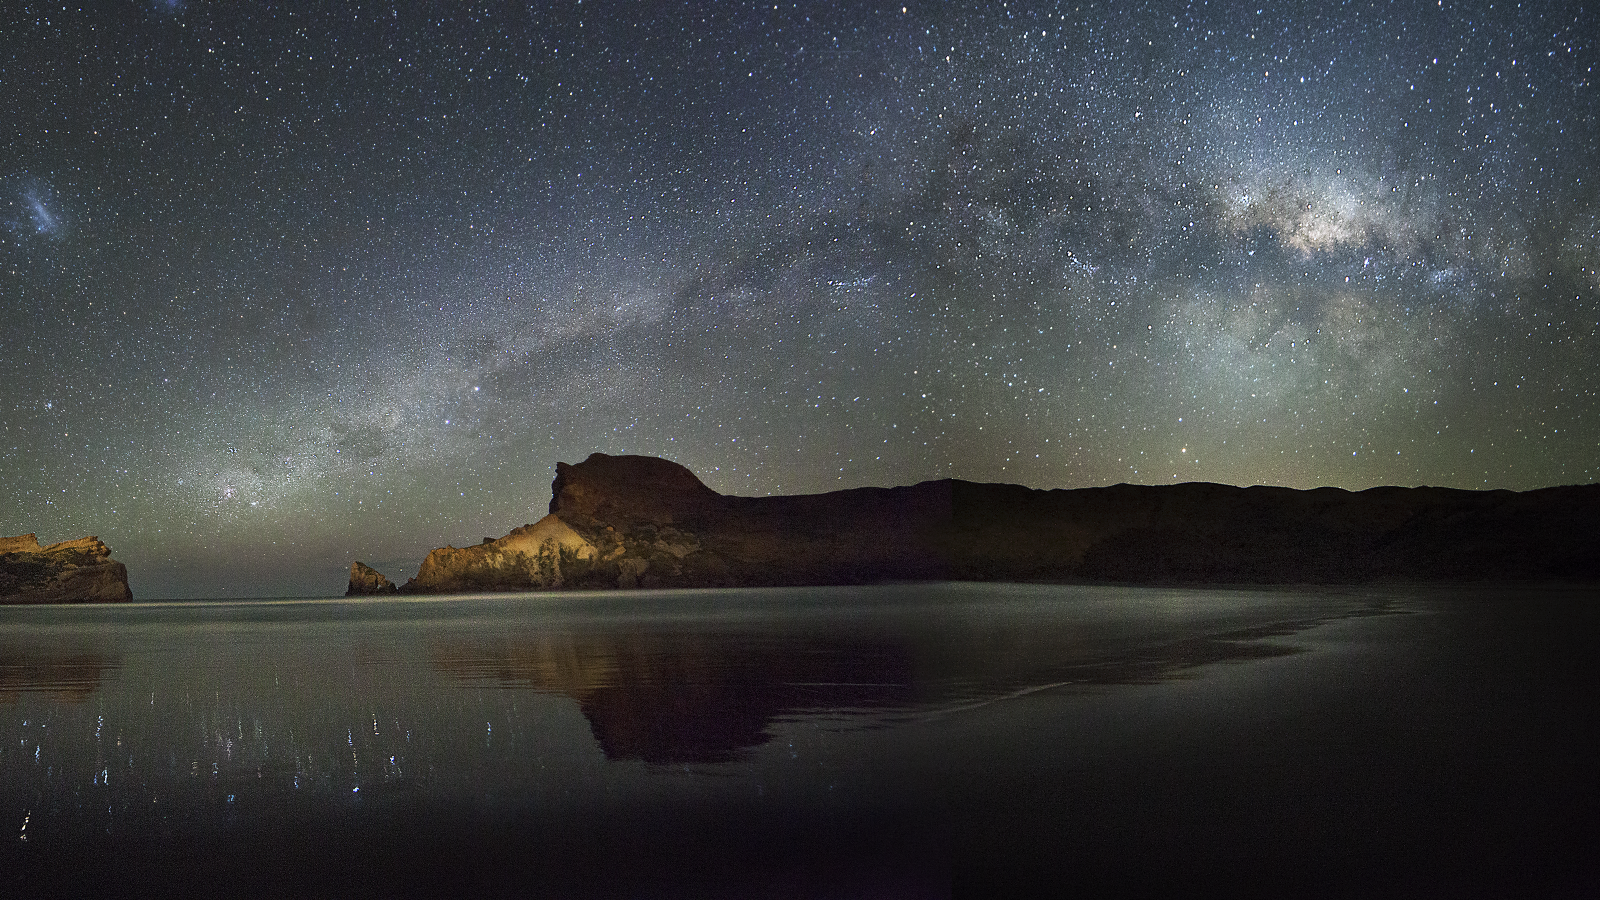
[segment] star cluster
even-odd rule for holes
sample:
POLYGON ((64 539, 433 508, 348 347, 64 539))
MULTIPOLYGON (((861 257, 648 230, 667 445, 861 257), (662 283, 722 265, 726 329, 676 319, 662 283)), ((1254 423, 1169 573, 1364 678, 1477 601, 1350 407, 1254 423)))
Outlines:
POLYGON ((1350 3, 1320 7, 1227 3, 646 4, 576 0, 525 5, 106 3, 0 12, 0 316, 0 533, 38 532, 47 541, 98 533, 129 566, 139 597, 333 593, 354 557, 402 579, 430 547, 496 536, 542 514, 554 465, 596 452, 657 454, 686 464, 722 493, 806 492, 950 477, 1054 487, 1190 481, 1358 488, 1387 484, 1519 489, 1593 481, 1600 472, 1600 95, 1593 80, 1600 21, 1581 4, 1350 3))

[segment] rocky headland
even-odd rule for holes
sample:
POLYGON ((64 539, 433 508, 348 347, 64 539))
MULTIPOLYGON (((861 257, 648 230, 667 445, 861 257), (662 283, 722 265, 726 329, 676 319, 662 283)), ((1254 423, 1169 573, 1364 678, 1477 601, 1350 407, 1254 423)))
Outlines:
MULTIPOLYGON (((1600 485, 1557 487, 1526 492, 1384 487, 1355 492, 1334 488, 1236 487, 1207 483, 1052 490, 944 479, 897 488, 863 488, 823 494, 750 498, 718 495, 682 466, 654 457, 593 455, 578 465, 558 463, 549 516, 473 547, 435 549, 400 592, 429 593, 596 588, 710 587, 853 584, 910 580, 1061 581, 1124 583, 1358 583, 1380 581, 1593 581, 1600 573, 1600 485)), ((371 593, 372 579, 352 568, 351 593, 371 593)))
POLYGON ((348 588, 345 596, 394 594, 398 588, 384 575, 362 562, 354 561, 351 565, 348 588))
POLYGON ((124 602, 133 600, 124 563, 111 559, 108 547, 95 536, 41 546, 35 535, 31 534, 0 538, 0 603, 19 604, 103 602, 124 602))

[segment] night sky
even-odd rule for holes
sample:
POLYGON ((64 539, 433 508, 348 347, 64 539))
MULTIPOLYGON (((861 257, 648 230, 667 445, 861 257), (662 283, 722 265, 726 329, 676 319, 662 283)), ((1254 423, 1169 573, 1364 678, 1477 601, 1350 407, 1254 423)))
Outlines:
POLYGON ((357 557, 402 582, 432 546, 472 544, 544 515, 555 464, 598 452, 656 454, 684 463, 724 494, 794 493, 952 477, 1050 488, 1187 481, 1362 488, 1383 484, 1522 489, 1594 481, 1600 473, 1600 16, 1573 3, 746 4, 742 3, 323 4, 121 0, 0 13, 0 536, 34 531, 46 542, 98 534, 128 566, 137 598, 337 594, 357 557))

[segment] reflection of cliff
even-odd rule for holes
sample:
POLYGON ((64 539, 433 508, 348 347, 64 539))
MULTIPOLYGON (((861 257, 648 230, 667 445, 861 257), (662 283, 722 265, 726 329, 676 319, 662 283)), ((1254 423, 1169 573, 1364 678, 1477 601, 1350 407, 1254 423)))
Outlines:
POLYGON ((66 651, 47 648, 0 645, 0 703, 14 703, 21 699, 24 692, 38 694, 48 699, 75 703, 85 700, 98 689, 108 671, 115 671, 120 665, 120 660, 90 651, 66 651))
POLYGON ((1334 619, 1390 613, 1384 603, 1363 607, 1334 606, 1325 612, 1255 624, 1196 629, 1181 623, 1160 625, 1129 640, 1119 631, 1086 633, 1084 623, 1059 618, 1020 627, 1016 619, 982 617, 925 631, 911 620, 861 631, 856 625, 761 631, 693 630, 693 625, 655 630, 540 631, 491 642, 472 638, 435 642, 430 653, 433 669, 465 686, 530 689, 566 695, 577 701, 606 757, 662 764, 727 761, 768 741, 772 722, 811 715, 937 715, 1052 688, 1156 682, 1189 677, 1205 666, 1278 657, 1300 652, 1301 646, 1281 640, 1334 619), (950 628, 960 631, 960 641, 949 640, 950 628))
POLYGON ((436 669, 460 680, 492 686, 525 687, 565 694, 577 700, 606 756, 613 759, 637 759, 657 764, 728 761, 744 749, 766 743, 768 723, 784 715, 816 708, 879 708, 910 703, 912 686, 909 656, 902 648, 873 643, 791 639, 778 644, 734 634, 670 633, 600 633, 531 637, 492 647, 476 643, 437 645, 432 656, 436 669))

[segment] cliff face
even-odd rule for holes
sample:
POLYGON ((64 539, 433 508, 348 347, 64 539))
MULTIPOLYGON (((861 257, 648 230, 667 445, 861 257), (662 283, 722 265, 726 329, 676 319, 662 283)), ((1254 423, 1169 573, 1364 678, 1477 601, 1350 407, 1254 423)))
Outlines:
POLYGON ((703 520, 724 511, 730 500, 706 487, 688 468, 663 459, 638 456, 612 456, 596 453, 577 466, 558 462, 549 511, 577 529, 608 525, 627 527, 650 525, 661 526, 688 520, 703 520))
POLYGON ((652 457, 594 455, 578 465, 558 464, 549 517, 475 548, 434 550, 406 590, 430 592, 564 588, 700 587, 845 584, 929 579, 1202 583, 1356 583, 1370 581, 1501 581, 1600 580, 1600 484, 1523 492, 1384 487, 1354 493, 1330 487, 1307 491, 1200 483, 1042 491, 1022 487, 946 480, 894 488, 866 488, 816 495, 752 498, 719 496, 682 466, 652 457), (537 541, 523 533, 542 528, 537 541))
POLYGON ((95 536, 41 546, 33 533, 15 537, 0 538, 0 603, 45 603, 126 602, 132 599, 125 565, 111 559, 109 549, 95 536))
POLYGON ((476 546, 465 548, 446 547, 430 551, 416 575, 402 590, 417 593, 453 593, 487 591, 519 591, 561 588, 565 585, 568 570, 593 558, 596 549, 558 517, 552 515, 514 530, 498 540, 488 539, 476 546))

